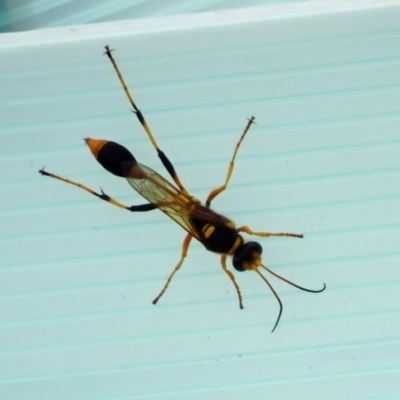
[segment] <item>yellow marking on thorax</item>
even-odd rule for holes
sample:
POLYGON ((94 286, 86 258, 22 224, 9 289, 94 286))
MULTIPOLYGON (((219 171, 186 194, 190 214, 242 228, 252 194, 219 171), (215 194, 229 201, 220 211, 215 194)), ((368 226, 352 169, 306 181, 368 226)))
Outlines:
POLYGON ((239 234, 234 244, 231 248, 227 253, 228 255, 232 255, 236 253, 237 249, 243 244, 243 239, 239 234))
POLYGON ((231 220, 229 220, 229 222, 225 225, 228 227, 232 229, 236 229, 236 227, 235 223, 231 220))
POLYGON ((204 238, 208 239, 212 235, 215 230, 215 226, 210 224, 207 224, 203 226, 202 231, 204 238))

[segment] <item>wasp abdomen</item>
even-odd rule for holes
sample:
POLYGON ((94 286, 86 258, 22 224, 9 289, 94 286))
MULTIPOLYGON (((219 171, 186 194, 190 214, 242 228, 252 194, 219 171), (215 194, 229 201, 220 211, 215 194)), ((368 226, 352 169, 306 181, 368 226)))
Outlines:
POLYGON ((135 158, 130 151, 123 146, 117 143, 110 141, 98 139, 94 139, 86 138, 85 141, 89 147, 92 153, 96 159, 106 170, 115 175, 121 177, 125 176, 123 169, 123 165, 128 162, 131 163, 137 163, 135 158))

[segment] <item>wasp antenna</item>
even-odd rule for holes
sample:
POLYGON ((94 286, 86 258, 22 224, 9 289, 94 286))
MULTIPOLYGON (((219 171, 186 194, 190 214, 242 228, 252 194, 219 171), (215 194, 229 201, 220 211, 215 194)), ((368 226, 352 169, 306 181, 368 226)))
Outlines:
POLYGON ((322 289, 316 290, 308 289, 296 284, 293 282, 279 275, 270 269, 265 266, 261 264, 260 265, 260 266, 279 279, 301 290, 312 293, 319 293, 325 290, 326 288, 326 284, 324 283, 322 289))
POLYGON ((272 334, 276 328, 280 320, 283 310, 283 305, 277 293, 269 282, 261 273, 256 267, 254 270, 267 284, 277 300, 279 304, 280 308, 279 314, 275 324, 271 332, 272 334))

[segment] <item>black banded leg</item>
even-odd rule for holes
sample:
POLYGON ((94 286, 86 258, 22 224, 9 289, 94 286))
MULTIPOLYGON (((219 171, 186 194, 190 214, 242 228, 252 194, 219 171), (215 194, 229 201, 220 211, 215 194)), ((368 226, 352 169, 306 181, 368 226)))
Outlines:
POLYGON ((171 162, 168 158, 163 151, 160 150, 156 141, 142 113, 138 108, 131 95, 128 88, 118 67, 116 62, 112 56, 110 46, 105 46, 106 51, 105 53, 110 60, 122 86, 125 93, 129 101, 133 108, 133 111, 136 116, 147 134, 154 148, 156 149, 158 156, 172 178, 182 192, 189 197, 190 197, 187 191, 182 184, 171 162))
POLYGON ((228 276, 232 282, 237 292, 238 297, 239 301, 239 305, 240 309, 243 309, 242 297, 239 286, 238 285, 232 272, 227 269, 226 263, 227 255, 225 254, 224 253, 221 257, 221 264, 222 268, 224 271, 228 276))
POLYGON ((192 235, 188 233, 185 238, 183 242, 181 259, 175 267, 171 274, 169 276, 163 288, 156 298, 151 302, 155 305, 158 301, 160 299, 167 289, 172 279, 175 274, 181 267, 187 254, 190 244, 192 237, 192 235))
POLYGON ((224 184, 221 186, 215 189, 210 192, 206 201, 206 207, 210 207, 211 201, 227 188, 227 186, 231 177, 234 167, 234 162, 239 149, 241 144, 250 128, 250 127, 254 122, 255 118, 253 115, 249 120, 239 140, 236 145, 231 161, 230 161, 227 173, 224 184))
POLYGON ((299 238, 303 238, 303 234, 287 233, 277 232, 279 233, 263 232, 255 232, 251 230, 248 226, 243 226, 237 229, 238 232, 244 232, 250 235, 258 236, 262 237, 281 236, 294 237, 299 238))
POLYGON ((149 203, 140 205, 128 206, 125 205, 112 198, 106 194, 101 190, 101 193, 98 193, 84 185, 62 177, 46 171, 42 168, 39 172, 41 175, 50 177, 61 181, 66 183, 77 187, 97 197, 102 200, 106 201, 111 204, 117 207, 128 210, 134 212, 140 212, 149 211, 153 210, 157 208, 154 204, 149 203))

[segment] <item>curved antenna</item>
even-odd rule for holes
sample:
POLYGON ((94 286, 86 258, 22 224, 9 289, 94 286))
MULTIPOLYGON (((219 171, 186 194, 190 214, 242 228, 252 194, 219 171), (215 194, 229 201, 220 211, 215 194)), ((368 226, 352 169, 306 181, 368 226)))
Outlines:
MULTIPOLYGON (((274 276, 291 285, 301 290, 313 293, 319 293, 325 290, 326 289, 326 285, 324 282, 323 286, 324 285, 322 289, 318 290, 313 290, 305 288, 296 284, 277 274, 262 264, 258 265, 263 268, 274 276)), ((271 332, 274 332, 280 320, 283 310, 283 305, 277 293, 267 279, 261 273, 256 267, 254 270, 267 284, 277 300, 279 304, 280 308, 279 314, 275 324, 271 332)))
POLYGON ((258 273, 261 278, 265 281, 276 298, 279 304, 280 308, 279 314, 275 324, 271 332, 271 333, 274 332, 274 331, 278 324, 283 310, 283 306, 281 301, 277 293, 269 282, 261 273, 258 269, 254 269, 255 272, 258 273))
POLYGON ((316 290, 308 289, 298 285, 294 283, 279 275, 273 271, 261 264, 258 266, 260 266, 276 277, 285 282, 301 290, 313 293, 319 293, 325 290, 326 289, 326 285, 324 282, 323 286, 324 285, 322 289, 316 290))

